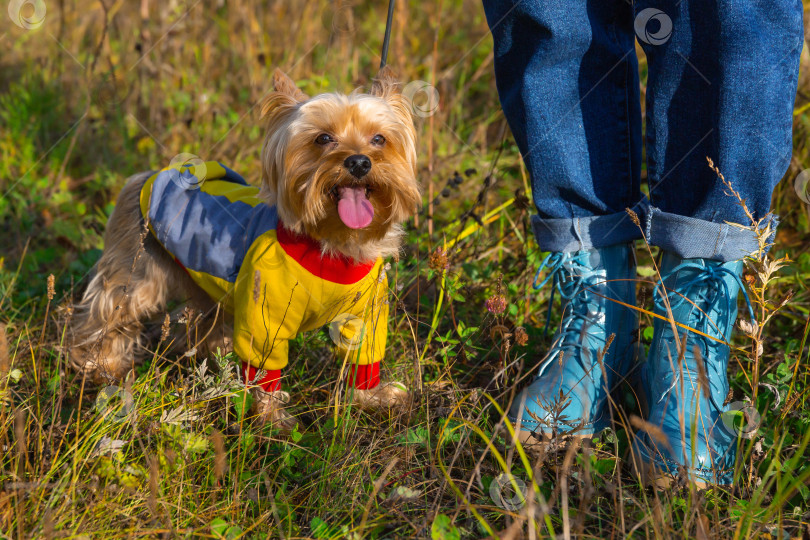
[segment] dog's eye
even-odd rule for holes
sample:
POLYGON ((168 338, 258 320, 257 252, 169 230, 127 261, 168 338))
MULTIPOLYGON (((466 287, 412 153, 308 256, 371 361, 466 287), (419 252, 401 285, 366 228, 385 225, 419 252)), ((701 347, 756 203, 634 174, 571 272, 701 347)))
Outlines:
POLYGON ((316 144, 321 145, 325 145, 335 141, 333 137, 330 135, 326 133, 321 133, 316 137, 315 142, 316 144))
POLYGON ((372 145, 378 146, 382 146, 384 145, 386 141, 385 137, 380 134, 376 134, 370 141, 372 145))

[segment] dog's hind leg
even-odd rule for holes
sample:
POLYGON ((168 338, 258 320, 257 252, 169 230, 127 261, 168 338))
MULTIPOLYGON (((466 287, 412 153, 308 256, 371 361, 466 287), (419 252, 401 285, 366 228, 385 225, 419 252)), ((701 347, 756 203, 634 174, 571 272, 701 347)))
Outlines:
POLYGON ((159 245, 145 227, 139 208, 140 189, 152 173, 143 173, 131 177, 122 191, 107 226, 104 251, 96 267, 96 271, 79 304, 75 307, 71 323, 71 346, 69 357, 72 367, 97 383, 121 379, 134 364, 136 349, 140 344, 143 321, 163 309, 168 299, 178 293, 185 293, 192 284, 191 279, 159 245))
MULTIPOLYGON (((163 343, 162 353, 170 355, 187 355, 190 351, 196 353, 199 358, 212 358, 217 351, 223 356, 233 351, 233 331, 232 316, 225 312, 225 308, 210 299, 203 290, 193 291, 186 305, 177 308, 169 314, 170 320, 179 323, 171 326, 171 330, 163 343)), ((157 341, 157 336, 163 333, 163 327, 154 326, 147 334, 153 342, 157 341)))

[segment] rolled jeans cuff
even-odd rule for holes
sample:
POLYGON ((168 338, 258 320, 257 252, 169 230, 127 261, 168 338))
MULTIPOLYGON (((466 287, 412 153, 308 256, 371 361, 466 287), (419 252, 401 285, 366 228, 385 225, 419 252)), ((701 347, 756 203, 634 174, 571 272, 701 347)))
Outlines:
MULTIPOLYGON (((647 209, 644 222, 645 226, 645 235, 649 243, 676 254, 684 259, 697 258, 716 260, 724 262, 739 260, 747 256, 758 252, 760 248, 757 234, 755 230, 724 223, 718 223, 665 212, 651 206, 647 209)), ((778 221, 775 216, 769 221, 773 229, 769 242, 773 239, 778 221)))
MULTIPOLYGON (((536 215, 531 217, 532 229, 541 251, 564 252, 572 252, 605 247, 621 243, 627 243, 642 238, 640 226, 633 222, 627 212, 622 212, 607 215, 576 218, 565 218, 543 219, 536 215)), ((643 219, 643 206, 639 205, 633 209, 643 219)))
MULTIPOLYGON (((674 253, 684 259, 699 258, 728 262, 741 259, 759 251, 760 247, 757 233, 753 229, 724 223, 718 223, 661 211, 644 199, 633 208, 640 221, 640 225, 635 224, 627 211, 608 215, 577 218, 544 219, 534 215, 531 220, 533 232, 541 250, 557 252, 572 252, 605 247, 616 244, 630 242, 642 238, 642 231, 649 244, 674 253)), ((771 225, 772 231, 767 243, 773 240, 779 220, 774 216, 768 221, 764 221, 763 226, 771 225)))

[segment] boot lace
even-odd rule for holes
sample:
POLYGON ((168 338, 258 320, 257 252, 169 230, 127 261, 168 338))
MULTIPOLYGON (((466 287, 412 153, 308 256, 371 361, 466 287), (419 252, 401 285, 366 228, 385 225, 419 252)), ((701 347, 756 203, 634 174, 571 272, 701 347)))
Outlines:
MULTIPOLYGON (((705 266, 691 262, 684 262, 672 269, 667 277, 674 275, 683 270, 695 271, 694 277, 678 287, 679 291, 668 291, 666 296, 671 308, 675 310, 687 302, 700 308, 691 310, 688 321, 678 321, 688 327, 719 338, 725 344, 724 336, 720 329, 719 320, 715 323, 708 315, 722 302, 736 302, 736 298, 733 298, 725 277, 730 277, 737 282, 745 300, 751 322, 755 320, 752 306, 743 282, 738 274, 722 266, 705 266)), ((658 291, 664 286, 664 275, 658 280, 653 294, 655 307, 661 311, 666 312, 665 296, 658 291)), ((709 362, 706 354, 701 354, 705 369, 714 373, 718 376, 726 374, 720 374, 718 362, 709 362)), ((724 328, 734 322, 731 318, 732 309, 722 309, 718 311, 724 315, 724 328)), ((679 374, 667 390, 663 392, 658 401, 660 403, 677 385, 682 374, 679 374)), ((709 392, 711 401, 719 410, 723 410, 717 399, 716 392, 709 392)), ((690 371, 689 366, 683 365, 682 373, 690 371)))
POLYGON ((553 252, 546 256, 539 268, 532 285, 537 291, 553 280, 546 318, 545 332, 548 333, 555 292, 560 294, 563 307, 562 319, 555 339, 538 374, 539 377, 557 356, 561 353, 563 358, 590 355, 583 342, 582 336, 586 329, 594 328, 606 332, 604 312, 591 309, 587 289, 605 282, 603 271, 595 270, 590 266, 590 254, 587 250, 574 253, 553 252), (538 283, 539 278, 544 269, 549 269, 548 273, 542 281, 538 283))

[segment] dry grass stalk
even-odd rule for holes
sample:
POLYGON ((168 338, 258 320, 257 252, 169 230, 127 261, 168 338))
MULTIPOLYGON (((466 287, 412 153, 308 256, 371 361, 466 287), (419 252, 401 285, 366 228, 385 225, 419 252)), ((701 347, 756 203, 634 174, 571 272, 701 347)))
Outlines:
POLYGON ((225 472, 227 456, 225 450, 224 440, 221 432, 215 429, 210 436, 214 450, 214 476, 220 483, 225 472))
POLYGON ((11 365, 9 353, 7 330, 7 325, 4 323, 0 323, 0 378, 4 378, 4 376, 8 374, 11 365))

